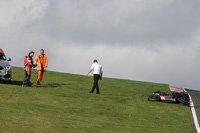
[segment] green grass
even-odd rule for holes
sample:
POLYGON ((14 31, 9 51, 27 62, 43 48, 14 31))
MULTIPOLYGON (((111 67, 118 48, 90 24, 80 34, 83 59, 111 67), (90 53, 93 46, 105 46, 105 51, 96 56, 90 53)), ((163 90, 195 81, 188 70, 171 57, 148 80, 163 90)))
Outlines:
MULTIPOLYGON (((88 93, 90 92, 93 82, 93 78, 85 76, 69 74, 47 71, 44 75, 43 81, 41 82, 41 86, 33 85, 33 87, 22 87, 21 85, 24 77, 22 68, 13 67, 13 80, 11 84, 0 84, 0 132, 3 133, 145 133, 143 132, 152 133, 191 133, 193 132, 190 119, 190 113, 188 107, 180 104, 170 104, 158 102, 148 102, 147 99, 152 92, 159 90, 169 93, 169 86, 165 84, 161 84, 135 81, 117 79, 105 78, 99 82, 101 95, 93 94, 88 93)), ((31 81, 36 84, 37 71, 35 69, 32 73, 31 81)))

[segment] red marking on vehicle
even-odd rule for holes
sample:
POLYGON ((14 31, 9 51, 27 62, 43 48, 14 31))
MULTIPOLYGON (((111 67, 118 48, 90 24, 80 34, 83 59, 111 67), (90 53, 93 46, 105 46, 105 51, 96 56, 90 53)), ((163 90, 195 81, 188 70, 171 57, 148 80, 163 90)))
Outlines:
POLYGON ((0 53, 3 53, 2 49, 1 51, 0 49, 0 53))
POLYGON ((0 60, 1 61, 3 61, 8 63, 8 61, 1 59, 0 60))
POLYGON ((9 76, 11 73, 11 71, 8 71, 9 76))
POLYGON ((180 92, 184 92, 183 89, 179 87, 169 86, 169 87, 171 91, 180 92))
POLYGON ((165 97, 164 96, 160 96, 161 100, 165 100, 165 97))

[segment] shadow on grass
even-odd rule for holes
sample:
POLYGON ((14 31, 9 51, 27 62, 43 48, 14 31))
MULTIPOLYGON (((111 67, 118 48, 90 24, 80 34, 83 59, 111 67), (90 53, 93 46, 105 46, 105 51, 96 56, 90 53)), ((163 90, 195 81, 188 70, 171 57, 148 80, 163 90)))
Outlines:
MULTIPOLYGON (((56 83, 48 83, 48 84, 34 85, 34 83, 32 87, 38 87, 39 89, 39 87, 43 88, 52 87, 59 87, 68 85, 72 85, 74 84, 70 84, 56 83)), ((13 80, 9 83, 0 82, 3 84, 15 85, 22 86, 23 82, 24 81, 19 81, 13 80)))
POLYGON ((22 86, 23 82, 24 81, 18 81, 12 80, 10 84, 13 85, 17 85, 22 86))
POLYGON ((13 80, 9 82, 10 81, 2 81, 1 79, 0 83, 3 84, 13 85, 17 85, 22 86, 23 82, 24 81, 17 81, 13 80))
POLYGON ((110 94, 99 94, 102 95, 115 96, 120 96, 124 97, 124 95, 120 95, 110 94))
POLYGON ((33 87, 43 88, 52 87, 54 88, 55 87, 59 87, 68 85, 72 85, 74 84, 70 84, 56 83, 50 83, 46 84, 42 85, 43 84, 34 86, 33 87))

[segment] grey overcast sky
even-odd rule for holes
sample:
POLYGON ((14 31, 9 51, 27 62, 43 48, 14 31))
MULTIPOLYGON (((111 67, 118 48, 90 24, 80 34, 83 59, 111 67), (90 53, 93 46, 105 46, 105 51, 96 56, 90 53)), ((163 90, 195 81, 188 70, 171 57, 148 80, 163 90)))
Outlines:
POLYGON ((92 64, 93 59, 97 59, 102 66, 106 77, 120 78, 127 79, 160 83, 164 83, 176 86, 196 89, 200 89, 200 1, 196 0, 104 0, 0 0, 0 46, 12 60, 11 65, 23 67, 23 61, 24 57, 29 51, 34 50, 37 55, 41 48, 45 49, 49 62, 48 70, 85 75, 88 71, 92 64))

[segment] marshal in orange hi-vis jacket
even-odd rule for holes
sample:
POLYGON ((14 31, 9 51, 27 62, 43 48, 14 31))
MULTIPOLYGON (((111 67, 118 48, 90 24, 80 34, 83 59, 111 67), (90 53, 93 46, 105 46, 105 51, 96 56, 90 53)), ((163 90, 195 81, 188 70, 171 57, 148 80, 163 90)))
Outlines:
POLYGON ((38 76, 37 79, 37 85, 40 85, 41 79, 42 81, 43 74, 46 70, 46 69, 48 66, 48 61, 46 55, 45 56, 44 51, 42 48, 39 54, 40 55, 37 55, 35 59, 34 64, 37 65, 38 76))

